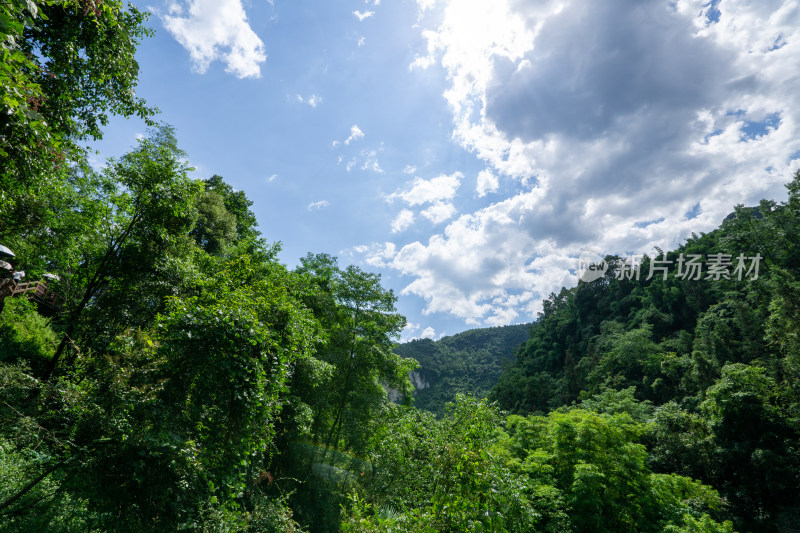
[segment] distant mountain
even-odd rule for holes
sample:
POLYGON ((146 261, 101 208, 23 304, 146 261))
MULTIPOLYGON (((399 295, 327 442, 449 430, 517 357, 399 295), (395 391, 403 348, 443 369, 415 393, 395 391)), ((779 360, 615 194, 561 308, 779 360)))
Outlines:
POLYGON ((446 403, 453 401, 457 393, 464 393, 483 398, 497 382, 504 369, 513 359, 515 349, 530 338, 531 324, 476 329, 470 330, 434 341, 430 339, 420 339, 399 345, 394 351, 399 355, 416 359, 421 367, 411 373, 411 379, 415 387, 415 406, 441 415, 446 403))

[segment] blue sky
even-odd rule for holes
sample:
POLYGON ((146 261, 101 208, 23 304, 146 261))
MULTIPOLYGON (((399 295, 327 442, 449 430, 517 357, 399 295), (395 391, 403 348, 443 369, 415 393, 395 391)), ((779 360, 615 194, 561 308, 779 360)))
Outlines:
MULTIPOLYGON (((292 266, 308 252, 324 252, 377 273, 399 296, 398 308, 410 321, 403 338, 437 337, 473 327, 531 322, 549 293, 576 283, 576 260, 583 249, 622 253, 675 247, 692 232, 711 231, 737 204, 785 198, 784 185, 800 165, 800 8, 796 1, 660 1, 386 0, 319 2, 276 0, 152 0, 137 6, 149 10, 156 36, 143 42, 137 55, 141 70, 138 94, 161 109, 159 119, 173 125, 199 179, 218 174, 250 197, 264 237, 283 243, 282 260, 292 266)), ((146 129, 138 120, 113 119, 100 143, 98 159, 123 154, 146 129)))

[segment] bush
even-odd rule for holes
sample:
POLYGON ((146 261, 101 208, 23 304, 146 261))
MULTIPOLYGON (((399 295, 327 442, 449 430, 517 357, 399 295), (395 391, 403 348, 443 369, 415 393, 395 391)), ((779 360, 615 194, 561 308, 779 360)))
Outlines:
POLYGON ((3 311, 0 315, 0 361, 7 362, 14 362, 20 360, 25 360, 29 361, 33 369, 37 370, 47 361, 51 359, 57 345, 57 336, 50 326, 47 319, 38 314, 36 307, 33 303, 23 298, 6 298, 3 311))

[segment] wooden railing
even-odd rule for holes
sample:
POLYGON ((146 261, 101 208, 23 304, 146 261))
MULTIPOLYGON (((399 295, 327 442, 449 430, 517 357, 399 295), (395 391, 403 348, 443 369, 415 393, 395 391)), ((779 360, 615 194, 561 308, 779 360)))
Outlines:
POLYGON ((35 302, 46 306, 56 311, 60 309, 64 302, 64 299, 51 289, 42 281, 32 281, 34 282, 17 283, 12 293, 12 296, 26 295, 30 299, 35 302))

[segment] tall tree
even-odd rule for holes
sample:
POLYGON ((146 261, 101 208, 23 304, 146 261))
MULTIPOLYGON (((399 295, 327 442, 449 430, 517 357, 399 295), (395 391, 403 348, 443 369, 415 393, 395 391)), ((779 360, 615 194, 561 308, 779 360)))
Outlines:
POLYGON ((134 54, 141 39, 151 33, 144 25, 147 15, 130 4, 126 5, 120 0, 11 0, 0 3, 0 118, 0 205, 3 210, 11 208, 21 194, 43 194, 52 180, 51 171, 66 161, 81 157, 76 151, 80 140, 101 137, 100 127, 108 122, 109 114, 135 115, 149 120, 155 111, 136 95, 135 88, 138 82, 138 66, 134 54))
POLYGON ((103 193, 99 199, 102 224, 96 228, 84 227, 92 246, 85 249, 79 264, 64 285, 71 295, 63 337, 46 373, 48 377, 58 364, 67 347, 77 347, 76 341, 108 343, 116 333, 127 327, 146 325, 162 307, 164 297, 174 293, 183 281, 180 269, 181 259, 191 251, 189 233, 195 219, 194 199, 202 190, 201 184, 188 178, 190 168, 183 161, 184 154, 177 146, 177 141, 171 127, 161 126, 139 142, 137 148, 107 166, 103 172, 101 183, 103 193))
POLYGON ((326 447, 339 446, 341 437, 345 447, 358 446, 368 438, 367 428, 363 422, 370 419, 383 402, 387 401, 386 387, 397 388, 404 392, 411 391, 407 373, 417 364, 411 360, 405 360, 392 352, 395 340, 405 325, 405 318, 396 312, 394 305, 396 298, 392 291, 381 288, 379 275, 368 273, 353 265, 341 270, 335 259, 325 254, 309 255, 302 259, 297 272, 308 275, 321 293, 320 297, 328 304, 319 309, 327 314, 320 320, 328 333, 327 344, 319 350, 319 357, 335 367, 329 394, 324 408, 318 412, 316 439, 326 447))

